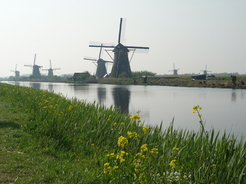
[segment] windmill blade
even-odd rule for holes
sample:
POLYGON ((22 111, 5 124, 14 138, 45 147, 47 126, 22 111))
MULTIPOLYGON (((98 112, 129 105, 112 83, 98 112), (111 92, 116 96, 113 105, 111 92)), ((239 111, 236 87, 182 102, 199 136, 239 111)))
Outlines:
POLYGON ((103 46, 99 45, 89 45, 89 47, 97 47, 110 48, 115 48, 115 46, 114 46, 106 45, 108 46, 104 45, 103 46))
POLYGON ((109 61, 103 60, 108 63, 113 63, 113 61, 109 61))
POLYGON ((33 67, 33 65, 25 65, 23 66, 29 67, 33 67))
POLYGON ((121 36, 122 22, 122 18, 120 18, 120 23, 119 30, 118 41, 118 45, 120 42, 121 36))
POLYGON ((84 58, 84 60, 97 61, 97 59, 89 58, 84 58))
POLYGON ((17 69, 17 65, 16 63, 15 72, 17 69))
POLYGON ((101 56, 102 46, 103 44, 102 43, 100 49, 98 58, 99 60, 101 56))
POLYGON ((34 64, 32 65, 35 65, 36 58, 36 54, 35 53, 34 60, 34 64))
POLYGON ((131 62, 134 54, 136 50, 137 49, 134 49, 129 62, 131 62))
POLYGON ((53 70, 60 70, 62 68, 53 68, 53 70))
POLYGON ((149 49, 149 47, 145 47, 133 46, 124 46, 128 48, 139 49, 149 49))
POLYGON ((52 68, 51 59, 50 61, 50 68, 52 68))
MULTIPOLYGON (((113 57, 107 52, 110 50, 105 50, 109 56, 112 60, 113 61, 114 61, 113 57)), ((113 51, 113 50, 112 49, 112 51, 113 51)))

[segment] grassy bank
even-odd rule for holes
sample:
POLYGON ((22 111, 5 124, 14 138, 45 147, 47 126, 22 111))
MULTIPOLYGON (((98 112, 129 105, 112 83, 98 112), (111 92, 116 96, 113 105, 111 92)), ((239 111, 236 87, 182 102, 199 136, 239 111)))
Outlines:
POLYGON ((246 76, 238 76, 237 78, 236 85, 233 85, 232 81, 230 76, 224 77, 217 77, 209 78, 206 80, 191 80, 191 76, 185 75, 179 75, 175 76, 173 75, 169 75, 171 76, 153 77, 148 77, 146 81, 146 83, 143 78, 128 79, 126 78, 102 78, 92 82, 95 82, 105 84, 114 84, 135 85, 150 85, 165 86, 169 86, 190 87, 197 87, 216 88, 229 88, 242 89, 246 89, 246 76))
POLYGON ((191 132, 187 130, 174 130, 172 124, 163 132, 161 127, 147 127, 142 124, 139 115, 130 116, 126 114, 122 114, 113 108, 107 109, 96 104, 90 104, 76 99, 68 100, 62 96, 32 88, 0 84, 0 108, 1 112, 0 127, 1 140, 0 183, 80 183, 84 184, 109 183, 142 183, 178 183, 182 184, 191 183, 224 183, 245 183, 246 158, 246 144, 242 141, 236 141, 235 137, 224 134, 220 135, 212 130, 207 130, 203 125, 200 106, 194 106, 193 111, 197 117, 202 129, 198 132, 191 132))

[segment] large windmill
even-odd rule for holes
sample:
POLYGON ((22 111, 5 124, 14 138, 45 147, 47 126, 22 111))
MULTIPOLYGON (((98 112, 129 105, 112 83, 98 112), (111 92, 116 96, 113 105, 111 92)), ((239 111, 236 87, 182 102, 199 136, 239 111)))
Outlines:
POLYGON ((60 68, 52 68, 52 64, 50 59, 50 68, 48 69, 41 69, 43 70, 47 70, 48 72, 48 77, 53 77, 54 76, 53 71, 56 70, 60 70, 60 68))
POLYGON ((205 70, 199 70, 204 72, 202 73, 205 75, 207 75, 207 72, 211 72, 212 71, 207 71, 207 64, 205 67, 205 70))
POLYGON ((32 74, 34 77, 35 78, 41 78, 41 74, 39 69, 43 66, 39 66, 35 64, 36 60, 36 55, 35 53, 34 60, 34 64, 32 65, 23 65, 25 66, 30 67, 34 70, 32 70, 32 74))
POLYGON ((15 72, 15 76, 16 78, 20 77, 20 73, 17 69, 17 65, 16 63, 15 70, 11 70, 11 72, 15 72))
POLYGON ((175 64, 173 64, 173 70, 171 70, 168 72, 173 71, 173 75, 178 75, 178 70, 180 69, 175 69, 175 64))
POLYGON ((114 55, 114 61, 113 66, 111 72, 111 77, 119 77, 120 74, 125 73, 127 77, 132 77, 132 74, 130 66, 129 61, 128 55, 129 49, 149 49, 149 47, 128 46, 124 46, 121 42, 121 35, 122 23, 122 19, 121 17, 120 22, 118 38, 118 44, 115 46, 108 46, 102 45, 104 46, 94 45, 89 45, 89 47, 98 47, 115 48, 113 49, 114 55))
POLYGON ((104 75, 108 73, 107 72, 105 64, 106 63, 108 62, 113 63, 112 61, 106 61, 102 59, 101 58, 101 53, 103 45, 104 44, 101 44, 99 54, 98 59, 86 58, 84 58, 84 60, 88 60, 92 61, 97 62, 96 77, 101 77, 106 76, 104 75))

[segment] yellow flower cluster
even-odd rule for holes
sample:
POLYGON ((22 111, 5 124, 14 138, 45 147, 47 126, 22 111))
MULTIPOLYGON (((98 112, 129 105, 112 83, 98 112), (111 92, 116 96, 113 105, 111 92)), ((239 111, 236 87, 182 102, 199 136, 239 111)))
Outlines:
POLYGON ((145 133, 149 132, 149 127, 143 127, 143 132, 145 133))
POLYGON ((175 160, 170 160, 172 161, 168 164, 171 166, 175 166, 177 164, 177 160, 173 159, 175 160))
POLYGON ((127 133, 130 138, 139 138, 139 134, 135 132, 132 132, 128 131, 127 133))
POLYGON ((148 150, 147 144, 143 144, 140 148, 140 151, 143 152, 147 152, 148 150))
POLYGON ((122 148, 127 145, 128 145, 128 139, 122 136, 121 135, 118 139, 118 146, 121 146, 122 148))
POLYGON ((179 151, 179 148, 174 147, 173 150, 178 151, 179 151))
POLYGON ((110 166, 110 162, 109 164, 108 162, 104 164, 104 171, 105 175, 107 173, 110 175, 112 175, 112 172, 117 169, 118 169, 118 166, 110 166))
POLYGON ((135 121, 140 119, 140 116, 138 115, 133 115, 129 118, 135 121))
POLYGON ((150 150, 150 153, 154 154, 158 154, 158 148, 154 148, 150 150))
POLYGON ((191 109, 193 109, 192 113, 194 113, 203 108, 199 105, 195 106, 191 109))
POLYGON ((116 156, 116 159, 120 160, 120 164, 121 163, 125 161, 125 158, 123 157, 128 156, 128 153, 124 151, 120 151, 116 156))
POLYGON ((143 174, 140 174, 138 180, 140 184, 143 184, 147 183, 147 176, 143 174))

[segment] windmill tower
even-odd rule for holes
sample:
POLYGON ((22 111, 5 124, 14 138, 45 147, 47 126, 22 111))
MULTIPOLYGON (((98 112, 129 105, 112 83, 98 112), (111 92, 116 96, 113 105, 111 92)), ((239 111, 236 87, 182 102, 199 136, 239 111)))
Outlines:
POLYGON ((175 64, 173 64, 173 70, 171 70, 168 72, 173 71, 173 75, 178 75, 178 70, 180 69, 175 69, 175 64))
POLYGON ((44 70, 48 70, 48 77, 53 77, 54 76, 53 71, 56 70, 60 70, 60 68, 52 68, 51 59, 50 62, 50 68, 48 69, 41 69, 44 70))
POLYGON ((15 77, 18 78, 20 77, 20 73, 17 69, 17 64, 16 63, 15 69, 14 71, 12 69, 11 72, 16 72, 15 73, 15 77))
POLYGON ((205 67, 205 70, 199 70, 204 72, 202 73, 205 75, 207 75, 207 72, 211 72, 212 71, 207 71, 207 64, 205 67))
POLYGON ((36 60, 36 55, 35 53, 34 60, 34 64, 32 65, 23 65, 25 66, 30 67, 34 70, 32 70, 32 74, 34 77, 35 78, 41 78, 41 74, 39 69, 43 66, 39 66, 35 64, 36 60))
MULTIPOLYGON (((125 73, 130 79, 132 76, 132 74, 129 62, 128 54, 129 50, 129 48, 132 49, 149 49, 149 47, 128 46, 124 46, 121 42, 121 35, 122 23, 122 19, 121 17, 120 22, 118 38, 118 44, 115 46, 103 46, 101 47, 111 48, 115 48, 113 49, 114 55, 114 61, 113 66, 111 72, 111 76, 116 78, 119 77, 120 74, 125 73)), ((100 47, 102 46, 94 45, 89 45, 89 47, 100 47)))
POLYGON ((102 59, 101 58, 101 53, 103 45, 104 44, 101 44, 99 54, 98 59, 84 58, 84 60, 89 60, 97 62, 96 77, 101 78, 99 77, 103 77, 106 73, 107 75, 107 72, 105 64, 106 63, 108 62, 113 63, 112 61, 106 61, 102 59))

